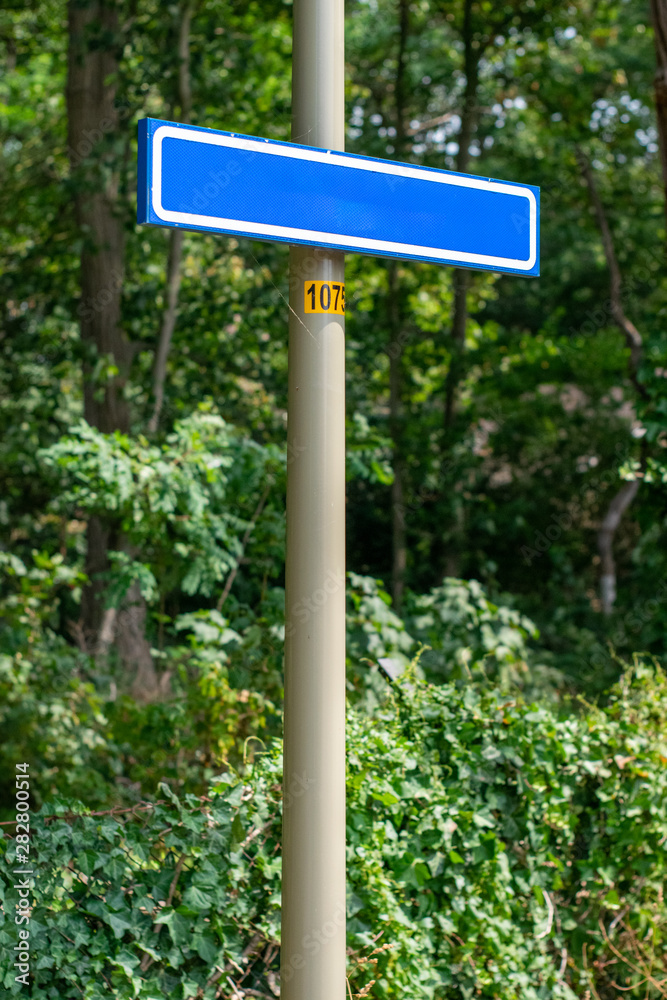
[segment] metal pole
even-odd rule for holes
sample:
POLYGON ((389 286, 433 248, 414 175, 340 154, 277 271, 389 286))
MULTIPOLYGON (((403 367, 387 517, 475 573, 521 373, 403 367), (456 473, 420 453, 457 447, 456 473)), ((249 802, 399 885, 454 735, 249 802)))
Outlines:
MULTIPOLYGON (((319 280, 342 286, 344 279, 344 254, 313 247, 293 246, 290 252, 285 686, 281 1000, 345 1000, 345 404, 344 315, 305 312, 306 287, 319 280)), ((292 140, 302 144, 335 149, 344 149, 344 0, 294 0, 292 140)))

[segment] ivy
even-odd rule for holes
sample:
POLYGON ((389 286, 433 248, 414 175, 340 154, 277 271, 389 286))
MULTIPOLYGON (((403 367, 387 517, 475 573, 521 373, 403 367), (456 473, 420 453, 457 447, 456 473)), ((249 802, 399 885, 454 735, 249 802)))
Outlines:
MULTIPOLYGON (((659 997, 667 934, 662 901, 667 868, 667 749, 663 736, 667 707, 667 682, 639 662, 627 672, 608 706, 562 720, 547 706, 527 703, 495 686, 431 685, 418 678, 414 663, 372 713, 348 710, 348 931, 350 988, 359 992, 373 979, 372 995, 381 998, 568 1000, 590 988, 607 997, 613 981, 629 987, 629 997, 659 997), (652 970, 640 989, 631 965, 652 970)), ((92 813, 78 802, 58 800, 35 816, 31 847, 36 863, 31 920, 32 998, 116 996, 120 1000, 207 1000, 219 996, 276 996, 279 990, 281 747, 277 742, 240 775, 232 770, 213 778, 206 795, 178 794, 162 782, 155 802, 92 813)), ((0 978, 9 996, 18 993, 10 956, 17 939, 11 871, 14 860, 13 840, 3 840, 0 978)))

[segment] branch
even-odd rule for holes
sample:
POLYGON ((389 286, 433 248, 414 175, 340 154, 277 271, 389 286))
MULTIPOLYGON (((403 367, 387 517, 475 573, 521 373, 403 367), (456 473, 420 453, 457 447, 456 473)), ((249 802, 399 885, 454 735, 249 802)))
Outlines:
POLYGON ((166 902, 167 906, 171 905, 179 877, 187 856, 186 854, 182 854, 179 859, 176 865, 174 875, 171 882, 166 902))
MULTIPOLYGON (((175 867, 175 871, 170 885, 166 902, 167 907, 171 906, 179 877, 187 857, 187 854, 182 854, 179 858, 175 867)), ((141 959, 140 968, 141 972, 146 972, 155 959, 146 951, 141 959)), ((157 922, 157 932, 158 937, 164 924, 157 922)))
MULTIPOLYGON (((416 126, 406 130, 406 135, 412 137, 416 136, 422 132, 428 131, 448 122, 455 116, 456 112, 451 111, 423 122, 416 126)), ((481 113, 489 112, 491 108, 487 106, 481 106, 474 109, 477 116, 481 113)))
POLYGON ((448 122, 454 116, 454 112, 448 112, 446 113, 426 121, 413 128, 406 129, 406 136, 413 137, 422 132, 430 130, 448 122))
MULTIPOLYGON (((581 149, 577 146, 576 154, 579 165, 587 186, 600 231, 604 251, 610 275, 610 301, 612 317, 623 333, 630 351, 629 370, 630 378, 639 395, 646 399, 647 391, 637 377, 643 351, 643 341, 640 333, 624 312, 621 291, 622 285, 621 274, 610 229, 603 204, 596 186, 594 176, 589 161, 581 149)), ((611 614, 616 596, 616 572, 613 554, 613 539, 623 514, 637 493, 639 482, 635 480, 624 484, 612 500, 598 533, 598 548, 601 560, 601 575, 600 584, 603 613, 607 615, 611 614)))
POLYGON ((117 614, 117 609, 112 607, 106 608, 103 615, 102 624, 99 632, 95 654, 97 658, 104 659, 107 655, 114 639, 117 614))
MULTIPOLYGON (((272 480, 269 480, 266 485, 258 504, 242 540, 242 555, 244 552, 251 533, 256 524, 259 517, 268 498, 272 484, 272 480)), ((242 556, 241 555, 229 575, 215 609, 220 612, 231 589, 240 565, 242 556)))
MULTIPOLYGON (((245 977, 250 967, 250 963, 245 971, 241 970, 232 960, 229 960, 224 969, 216 965, 216 972, 211 975, 205 984, 207 988, 219 981, 222 977, 226 975, 230 968, 235 967, 245 977)), ((258 946, 263 944, 266 939, 259 933, 255 933, 248 944, 243 950, 242 955, 243 958, 249 958, 254 957, 254 953, 258 951, 258 946)))
POLYGON ((624 483, 612 501, 598 531, 597 541, 601 564, 601 573, 600 584, 603 613, 607 615, 611 614, 616 596, 616 572, 613 551, 613 540, 622 516, 636 495, 639 485, 639 479, 624 483))
POLYGON ((543 890, 544 896, 546 900, 548 908, 548 917, 545 929, 536 936, 536 940, 542 939, 548 936, 552 928, 555 911, 549 893, 545 890, 543 890))
MULTIPOLYGON (((118 816, 127 813, 134 813, 153 809, 158 805, 169 805, 170 803, 166 800, 157 800, 154 802, 141 802, 132 806, 124 807, 117 806, 107 810, 103 810, 93 811, 82 814, 68 812, 60 814, 50 814, 44 817, 44 822, 47 823, 53 820, 58 820, 63 819, 66 821, 79 818, 86 818, 96 816, 118 816)), ((203 803, 200 808, 205 809, 204 803, 208 803, 212 801, 208 796, 199 796, 199 801, 203 803)), ((0 826, 7 825, 15 825, 17 821, 14 820, 0 822, 0 826)))
MULTIPOLYGON (((665 980, 657 981, 645 968, 643 969, 636 965, 632 962, 616 948, 609 937, 601 917, 599 917, 599 924, 604 941, 615 956, 627 965, 638 974, 645 977, 645 981, 648 980, 653 986, 657 988, 662 996, 667 996, 667 991, 664 987, 665 980)), ((627 925, 623 924, 624 928, 627 925)))
POLYGON ((616 255, 613 240, 603 204, 596 186, 592 169, 587 158, 581 149, 577 147, 576 154, 582 174, 586 182, 600 232, 607 265, 610 273, 610 301, 612 316, 624 335, 630 351, 630 376, 638 392, 643 396, 647 395, 645 388, 639 383, 637 374, 643 350, 642 336, 624 312, 621 295, 621 274, 616 255))

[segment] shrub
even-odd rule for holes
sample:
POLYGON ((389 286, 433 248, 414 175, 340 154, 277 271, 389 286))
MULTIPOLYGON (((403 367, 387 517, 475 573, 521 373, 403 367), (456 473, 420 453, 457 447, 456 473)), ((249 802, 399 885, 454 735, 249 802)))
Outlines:
POLYGON ((366 704, 375 704, 368 690, 376 695, 379 688, 363 663, 388 658, 400 669, 423 647, 419 669, 427 679, 437 682, 448 680, 479 681, 493 680, 508 690, 521 690, 525 697, 553 697, 563 692, 564 679, 560 671, 542 663, 544 649, 530 647, 530 641, 539 639, 539 632, 533 622, 514 608, 491 601, 479 581, 448 578, 425 594, 407 593, 403 620, 392 610, 390 597, 378 580, 349 572, 347 633, 348 673, 351 688, 366 690, 366 704))
MULTIPOLYGON (((348 905, 351 990, 361 991, 374 978, 371 995, 377 998, 539 1000, 592 995, 611 1000, 620 985, 635 1000, 664 996, 666 922, 662 895, 667 871, 667 751, 662 734, 667 713, 667 683, 654 668, 637 663, 626 674, 607 708, 560 720, 549 707, 526 703, 500 689, 419 681, 413 666, 371 715, 351 709, 348 720, 348 905)), ((279 744, 258 757, 242 780, 230 773, 214 780, 206 797, 180 796, 163 783, 159 801, 124 811, 85 815, 82 805, 60 802, 35 816, 31 849, 37 870, 31 926, 35 1000, 75 995, 144 1000, 278 995, 281 757, 279 744)), ((15 941, 12 841, 6 841, 0 936, 3 945, 0 978, 10 995, 18 991, 11 955, 15 941)))
POLYGON ((54 630, 59 591, 78 589, 82 574, 66 566, 60 553, 53 556, 35 551, 29 565, 15 556, 0 552, 0 735, 0 807, 14 798, 12 791, 14 763, 29 757, 38 780, 33 783, 33 794, 39 804, 45 795, 57 790, 93 802, 104 796, 104 780, 100 774, 99 755, 104 749, 107 723, 102 699, 92 680, 92 660, 67 642, 54 630))

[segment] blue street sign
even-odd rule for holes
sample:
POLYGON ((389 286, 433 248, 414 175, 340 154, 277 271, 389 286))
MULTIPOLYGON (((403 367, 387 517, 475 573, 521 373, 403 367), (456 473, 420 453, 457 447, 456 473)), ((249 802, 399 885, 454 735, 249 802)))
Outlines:
POLYGON ((492 179, 150 119, 139 121, 138 222, 310 245, 383 256, 413 259, 531 275, 539 275, 539 188, 492 179))

